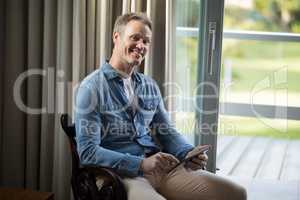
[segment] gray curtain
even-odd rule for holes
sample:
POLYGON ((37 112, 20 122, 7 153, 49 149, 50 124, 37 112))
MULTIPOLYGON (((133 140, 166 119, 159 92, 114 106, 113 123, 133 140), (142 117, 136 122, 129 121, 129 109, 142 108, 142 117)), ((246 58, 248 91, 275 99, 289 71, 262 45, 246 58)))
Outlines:
POLYGON ((44 191, 51 191, 55 193, 55 199, 61 200, 70 199, 71 194, 70 185, 71 160, 66 138, 60 127, 59 120, 60 115, 67 112, 72 116, 72 108, 73 88, 89 73, 97 68, 110 54, 112 48, 111 44, 112 18, 122 13, 113 12, 113 8, 119 5, 120 1, 102 0, 29 0, 25 1, 15 0, 1 0, 0 5, 0 126, 0 186, 21 187, 44 191), (17 80, 23 75, 28 78, 23 79, 20 90, 16 92, 18 98, 14 97, 17 80), (19 99, 25 106, 21 106, 15 99, 19 99), (32 73, 29 77, 24 72, 32 73))
POLYGON ((0 186, 20 187, 43 191, 50 191, 55 193, 55 199, 60 200, 71 199, 70 183, 71 163, 67 140, 59 124, 60 115, 67 112, 72 115, 73 90, 80 81, 89 73, 96 69, 110 56, 112 49, 112 43, 111 39, 113 24, 117 16, 123 12, 134 11, 146 11, 154 22, 154 38, 152 50, 145 66, 150 73, 161 85, 164 79, 165 58, 165 38, 157 36, 165 32, 165 16, 166 2, 161 0, 153 0, 149 1, 141 0, 122 1, 117 0, 0 0, 0 7, 0 186), (16 82, 23 76, 28 77, 23 79, 20 90, 16 92, 16 82), (25 72, 33 72, 30 76, 26 76, 25 72), (24 103, 24 107, 20 106, 20 102, 24 103))
POLYGON ((146 73, 154 78, 157 82, 161 90, 163 95, 165 95, 165 92, 163 86, 165 75, 165 54, 166 48, 165 44, 166 16, 166 1, 152 0, 148 2, 147 8, 147 12, 151 19, 153 23, 152 38, 152 43, 146 63, 145 69, 146 73))

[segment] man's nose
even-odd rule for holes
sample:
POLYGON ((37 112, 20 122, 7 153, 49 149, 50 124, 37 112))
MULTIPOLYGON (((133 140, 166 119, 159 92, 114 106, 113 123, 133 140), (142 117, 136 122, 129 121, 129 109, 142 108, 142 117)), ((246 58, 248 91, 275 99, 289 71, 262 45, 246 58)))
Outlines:
POLYGON ((137 48, 142 49, 140 50, 144 50, 146 47, 146 46, 143 41, 139 41, 137 44, 137 48))

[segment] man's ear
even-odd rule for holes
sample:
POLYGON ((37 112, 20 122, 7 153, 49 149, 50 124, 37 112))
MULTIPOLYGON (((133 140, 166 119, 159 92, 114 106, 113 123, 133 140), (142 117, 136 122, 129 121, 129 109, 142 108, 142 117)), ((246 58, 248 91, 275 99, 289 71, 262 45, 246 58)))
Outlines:
POLYGON ((120 38, 120 33, 118 32, 114 32, 112 38, 115 45, 116 41, 120 38))

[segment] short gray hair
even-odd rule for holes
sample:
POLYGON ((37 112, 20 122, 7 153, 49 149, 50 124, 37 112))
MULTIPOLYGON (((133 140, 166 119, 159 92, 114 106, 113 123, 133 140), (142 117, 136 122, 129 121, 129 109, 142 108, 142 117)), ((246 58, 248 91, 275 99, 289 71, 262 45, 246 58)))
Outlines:
POLYGON ((116 32, 118 32, 122 34, 125 26, 131 21, 134 20, 140 21, 146 25, 152 30, 152 23, 151 21, 145 13, 127 13, 123 15, 122 15, 117 18, 115 22, 113 31, 116 32))

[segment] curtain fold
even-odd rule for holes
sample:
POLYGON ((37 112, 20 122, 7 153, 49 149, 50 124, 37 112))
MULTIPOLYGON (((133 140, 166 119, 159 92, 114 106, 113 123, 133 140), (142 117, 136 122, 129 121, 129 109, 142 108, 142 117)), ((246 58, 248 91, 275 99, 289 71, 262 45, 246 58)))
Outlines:
MULTIPOLYGON (((174 19, 176 18, 175 11, 175 1, 171 0, 166 0, 166 20, 165 27, 166 25, 165 38, 165 73, 164 82, 167 83, 171 83, 166 85, 169 85, 165 87, 164 88, 164 94, 169 97, 172 95, 170 94, 175 94, 175 89, 173 85, 172 84, 173 80, 175 80, 176 72, 176 63, 174 59, 176 54, 176 43, 173 42, 176 41, 176 22, 174 19)), ((175 100, 174 98, 166 98, 166 102, 165 100, 167 110, 172 111, 176 110, 175 109, 175 100)), ((175 120, 175 112, 171 112, 171 118, 175 120)))
POLYGON ((57 38, 57 0, 50 1, 44 1, 43 37, 43 53, 42 70, 46 71, 46 75, 42 81, 42 108, 46 108, 46 112, 41 115, 41 137, 40 141, 41 145, 40 150, 40 171, 40 185, 39 189, 43 191, 52 191, 53 164, 54 156, 54 142, 55 102, 55 84, 56 62, 56 58, 57 46, 56 42, 57 38))
POLYGON ((133 0, 123 0, 122 5, 122 14, 123 14, 127 13, 131 11, 131 1, 133 0))
POLYGON ((73 39, 73 64, 73 74, 74 82, 77 83, 84 78, 84 77, 87 73, 86 64, 86 1, 78 0, 74 1, 74 9, 73 34, 74 32, 73 39))
POLYGON ((96 49, 95 43, 96 35, 96 0, 90 0, 88 1, 87 2, 87 25, 86 29, 87 35, 87 47, 86 49, 87 53, 87 57, 86 62, 88 74, 95 70, 96 66, 96 61, 95 57, 96 57, 95 53, 96 49))
POLYGON ((132 0, 131 5, 131 12, 146 12, 147 6, 147 1, 150 1, 148 0, 132 0))
MULTIPOLYGON (((0 1, 0 31, 1 29, 0 34, 0 66, 3 66, 1 67, 0 68, 0 163, 4 162, 2 160, 2 145, 1 145, 3 141, 2 136, 3 138, 2 126, 3 128, 3 97, 4 99, 3 90, 4 71, 4 60, 5 56, 4 45, 4 33, 3 31, 5 28, 5 6, 4 1, 0 1)), ((0 164, 0 181, 2 177, 1 171, 2 173, 2 165, 0 164)), ((0 183, 1 185, 1 180, 0 183)))
POLYGON ((112 39, 113 19, 113 5, 117 1, 104 0, 98 0, 97 7, 98 18, 97 37, 98 37, 97 41, 99 41, 97 49, 97 55, 100 59, 99 60, 99 66, 100 66, 104 63, 107 58, 108 60, 110 55, 111 55, 113 43, 112 45, 112 39))
POLYGON ((56 198, 61 199, 69 199, 71 191, 70 188, 70 179, 71 159, 70 154, 68 150, 69 147, 67 139, 60 125, 60 114, 65 113, 72 114, 72 98, 68 94, 68 83, 72 81, 72 59, 73 53, 72 49, 73 39, 72 41, 73 25, 73 0, 65 0, 63 1, 58 1, 57 7, 58 9, 57 17, 58 15, 57 26, 57 46, 56 69, 56 83, 55 100, 56 102, 54 140, 54 160, 53 167, 54 165, 53 178, 53 190, 56 194, 56 198))
MULTIPOLYGON (((27 34, 26 21, 27 10, 26 10, 27 6, 24 1, 15 0, 5 1, 5 30, 4 28, 5 40, 4 48, 5 54, 3 74, 3 82, 4 86, 3 91, 3 124, 2 128, 1 161, 2 168, 1 175, 1 184, 4 183, 8 186, 17 186, 22 187, 25 182, 25 161, 26 155, 24 149, 25 149, 26 121, 26 115, 19 109, 15 105, 13 94, 14 83, 20 73, 25 72, 26 58, 25 59, 27 42, 26 41, 27 34)), ((20 93, 20 96, 24 102, 26 96, 26 87, 22 86, 20 93)))
POLYGON ((113 24, 116 18, 124 12, 131 11, 148 12, 154 23, 153 32, 154 37, 151 58, 150 67, 153 71, 152 75, 162 85, 165 73, 161 73, 165 65, 165 58, 164 54, 165 44, 163 34, 165 30, 165 14, 166 2, 161 0, 122 0, 29 0, 25 1, 13 0, 1 0, 0 5, 0 128, 0 186, 21 187, 44 191, 51 191, 55 193, 55 199, 60 200, 70 199, 71 195, 70 185, 71 165, 71 158, 66 137, 61 128, 59 119, 61 114, 66 112, 72 115, 75 88, 85 76, 93 71, 110 58, 113 46, 112 39, 113 24), (19 91, 15 90, 17 81, 20 77, 24 76, 19 91))
POLYGON ((147 59, 147 64, 146 69, 148 69, 147 74, 153 77, 157 82, 162 92, 162 95, 166 94, 165 93, 163 86, 163 84, 165 80, 165 54, 166 48, 165 44, 166 18, 165 9, 166 11, 166 1, 156 0, 151 0, 147 5, 148 14, 151 19, 153 24, 152 33, 152 44, 149 51, 149 55, 147 59))
MULTIPOLYGON (((28 0, 28 22, 27 55, 25 55, 27 58, 27 69, 30 70, 38 69, 42 66, 43 30, 43 2, 38 0, 28 0)), ((41 125, 40 123, 41 119, 41 115, 26 114, 26 133, 25 144, 26 154, 25 187, 30 188, 37 188, 39 185, 39 170, 40 148, 40 133, 41 125)), ((42 90, 41 77, 36 75, 28 77, 27 82, 27 106, 32 109, 36 109, 41 107, 42 95, 42 90)), ((27 113, 31 112, 27 108, 27 113)))

